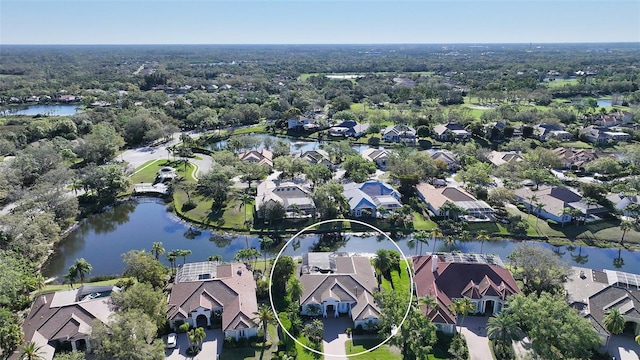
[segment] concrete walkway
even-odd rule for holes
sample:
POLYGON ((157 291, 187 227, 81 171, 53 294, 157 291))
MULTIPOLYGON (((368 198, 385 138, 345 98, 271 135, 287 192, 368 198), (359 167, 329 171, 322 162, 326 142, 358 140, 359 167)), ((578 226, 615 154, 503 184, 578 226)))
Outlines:
POLYGON ((471 360, 481 360, 492 359, 492 355, 489 346, 486 329, 486 324, 489 318, 490 317, 476 316, 466 316, 464 320, 464 325, 461 330, 462 335, 464 336, 469 350, 471 360))

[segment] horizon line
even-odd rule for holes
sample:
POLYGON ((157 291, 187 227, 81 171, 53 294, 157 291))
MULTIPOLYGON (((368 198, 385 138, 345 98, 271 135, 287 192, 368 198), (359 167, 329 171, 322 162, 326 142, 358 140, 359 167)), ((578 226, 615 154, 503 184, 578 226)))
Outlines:
POLYGON ((450 42, 420 43, 410 42, 404 43, 400 42, 386 43, 12 43, 6 44, 0 43, 0 46, 103 46, 197 46, 236 46, 240 45, 249 46, 296 46, 327 45, 331 46, 340 45, 346 46, 399 45, 531 45, 535 44, 540 45, 581 44, 640 44, 640 40, 636 41, 614 41, 610 42, 592 41, 547 42, 450 42))

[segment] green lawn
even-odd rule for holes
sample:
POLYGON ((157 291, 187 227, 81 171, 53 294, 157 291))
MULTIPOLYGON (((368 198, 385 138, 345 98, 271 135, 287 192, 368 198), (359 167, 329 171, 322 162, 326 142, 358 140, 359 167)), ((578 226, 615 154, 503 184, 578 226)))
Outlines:
MULTIPOLYGON (((48 284, 40 291, 35 294, 35 296, 39 296, 39 295, 53 292, 58 291, 69 290, 73 288, 68 284, 48 284)), ((89 282, 85 282, 85 284, 89 284, 97 286, 104 285, 114 285, 123 278, 119 278, 115 279, 101 281, 88 283, 89 282)), ((76 289, 82 286, 79 282, 74 284, 73 289, 76 289)))
MULTIPOLYGON (((223 349, 219 357, 219 360, 250 360, 259 359, 260 350, 255 349, 250 347, 242 347, 244 348, 223 349)), ((265 349, 265 359, 270 359, 270 355, 265 349)))
POLYGON ((482 223, 467 223, 467 230, 474 233, 483 230, 487 231, 487 233, 492 234, 510 234, 506 228, 503 224, 499 223, 484 222, 482 223))
MULTIPOLYGON (((408 265, 406 261, 402 260, 400 262, 400 271, 391 271, 391 279, 393 283, 393 290, 400 294, 404 294, 408 300, 409 297, 410 285, 410 281, 409 277, 407 273, 407 267, 408 265)), ((392 288, 391 283, 387 278, 382 277, 382 282, 381 287, 387 291, 390 291, 392 288)))
POLYGON ((186 173, 184 164, 177 161, 172 161, 165 159, 158 159, 152 160, 146 162, 137 168, 131 178, 131 190, 133 189, 133 185, 141 183, 154 183, 158 171, 163 167, 169 166, 175 168, 178 176, 186 179, 190 182, 196 182, 192 175, 195 168, 194 164, 189 163, 186 168, 186 173))
POLYGON ((563 87, 569 85, 573 85, 577 84, 578 80, 576 79, 556 79, 556 80, 544 83, 550 88, 558 88, 563 87))
MULTIPOLYGON (((322 356, 308 350, 296 342, 296 347, 298 355, 297 354, 297 359, 300 360, 314 360, 322 358, 322 356)), ((308 344, 309 342, 308 338, 302 335, 298 337, 298 341, 302 342, 304 344, 308 344)))
MULTIPOLYGON (((370 352, 354 357, 352 358, 359 359, 384 360, 398 360, 402 359, 402 355, 393 352, 388 345, 382 345, 382 346, 370 352)), ((352 340, 348 340, 345 344, 346 355, 355 354, 368 350, 379 344, 382 341, 378 339, 356 339, 352 340)))
POLYGON ((578 149, 590 149, 594 147, 591 144, 583 142, 584 141, 573 141, 571 142, 565 142, 560 145, 563 147, 572 147, 578 149))
POLYGON ((429 230, 433 229, 437 227, 437 225, 435 222, 428 218, 425 219, 422 214, 419 213, 414 211, 413 214, 414 219, 413 221, 414 229, 417 230, 429 230))
POLYGON ((257 126, 252 126, 235 130, 232 135, 254 134, 261 134, 266 133, 266 126, 264 125, 255 125, 257 126))
POLYGON ((176 210, 184 216, 197 222, 202 224, 240 230, 248 230, 245 220, 250 223, 253 223, 253 202, 246 204, 246 207, 242 205, 240 201, 232 197, 227 202, 225 207, 222 212, 212 210, 213 201, 212 200, 196 194, 191 194, 191 199, 197 206, 192 209, 183 209, 183 206, 188 200, 187 194, 181 190, 177 190, 174 194, 174 203, 176 210))

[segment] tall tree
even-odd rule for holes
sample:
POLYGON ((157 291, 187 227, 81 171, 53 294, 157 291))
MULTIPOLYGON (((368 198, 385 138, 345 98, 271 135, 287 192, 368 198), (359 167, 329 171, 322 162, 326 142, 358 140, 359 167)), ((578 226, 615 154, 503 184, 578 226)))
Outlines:
POLYGON ((141 310, 136 309, 123 312, 116 312, 110 316, 108 326, 99 321, 94 322, 93 330, 91 337, 93 341, 95 355, 98 360, 125 359, 132 360, 165 360, 164 345, 161 340, 156 338, 157 332, 157 328, 154 322, 141 310))
POLYGON ((523 291, 528 294, 534 292, 539 294, 543 292, 555 293, 561 291, 563 282, 570 273, 571 269, 568 264, 557 257, 551 250, 528 244, 521 244, 515 248, 509 257, 513 265, 519 267, 524 285, 523 291))
POLYGON ((462 318, 460 322, 460 327, 462 327, 465 318, 467 314, 471 311, 475 309, 475 307, 471 300, 467 298, 458 298, 453 300, 450 306, 450 310, 456 314, 456 320, 459 315, 462 315, 462 318))
POLYGON ((21 347, 20 360, 42 360, 44 359, 43 355, 42 346, 39 345, 32 341, 30 341, 21 347))
POLYGON ((24 336, 20 323, 20 319, 8 309, 4 308, 0 308, 0 358, 7 359, 18 347, 22 341, 24 336))
MULTIPOLYGON (((504 313, 499 313, 493 315, 487 322, 487 337, 494 342, 494 352, 499 352, 498 349, 503 349, 512 348, 512 341, 520 338, 521 330, 518 326, 516 320, 512 317, 504 313)), ((497 354, 495 356, 499 358, 497 354)))
POLYGON ((291 277, 288 282, 287 285, 287 292, 290 296, 292 301, 299 303, 304 290, 303 286, 299 279, 295 277, 291 277))
POLYGON ((620 230, 622 231, 622 235, 620 240, 620 244, 623 244, 626 233, 630 230, 631 230, 632 224, 628 221, 625 220, 620 223, 620 230))
POLYGON ((162 242, 153 242, 151 252, 154 256, 157 261, 159 259, 159 255, 161 255, 165 253, 165 250, 163 246, 162 242))
POLYGON ((475 238, 476 236, 476 239, 481 241, 481 246, 480 253, 483 253, 483 245, 485 241, 490 240, 490 237, 487 231, 487 230, 482 229, 477 232, 475 238))
POLYGON ((75 260, 73 265, 71 266, 75 268, 75 272, 76 272, 81 282, 81 284, 84 282, 85 276, 89 274, 92 270, 92 266, 83 258, 80 258, 75 260))
POLYGON ((315 188, 312 196, 317 210, 320 214, 320 219, 330 219, 341 218, 348 214, 350 208, 348 202, 343 193, 343 185, 333 181, 331 181, 315 188))
POLYGON ((269 324, 273 323, 275 320, 275 316, 272 310, 269 305, 265 304, 261 304, 256 312, 252 314, 256 316, 251 320, 256 324, 258 324, 262 326, 265 341, 267 340, 268 334, 267 328, 269 324))
POLYGON ((138 282, 147 283, 151 284, 155 288, 161 288, 164 286, 165 268, 149 253, 144 250, 132 250, 122 255, 125 266, 123 273, 124 276, 135 277, 138 282))
POLYGON ((139 310, 146 314, 152 320, 153 320, 158 328, 163 328, 166 322, 167 303, 167 299, 161 289, 154 289, 152 285, 147 283, 136 283, 124 291, 112 294, 111 299, 114 308, 122 312, 126 312, 132 310, 139 310))
POLYGON ((203 327, 198 327, 193 329, 189 330, 188 334, 188 338, 190 345, 191 353, 194 354, 200 351, 200 348, 203 342, 206 337, 206 333, 203 327))
POLYGON ((603 319, 603 326, 610 334, 607 339, 607 348, 612 334, 613 335, 621 334, 624 329, 625 323, 625 319, 621 312, 620 312, 619 308, 612 308, 607 310, 603 319))

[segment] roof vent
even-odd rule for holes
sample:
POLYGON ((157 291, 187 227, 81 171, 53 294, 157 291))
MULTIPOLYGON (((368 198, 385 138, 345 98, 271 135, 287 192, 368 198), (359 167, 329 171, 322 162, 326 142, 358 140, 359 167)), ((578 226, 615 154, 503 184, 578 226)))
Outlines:
POLYGON ((239 275, 242 275, 242 267, 239 267, 237 271, 238 276, 239 275))

